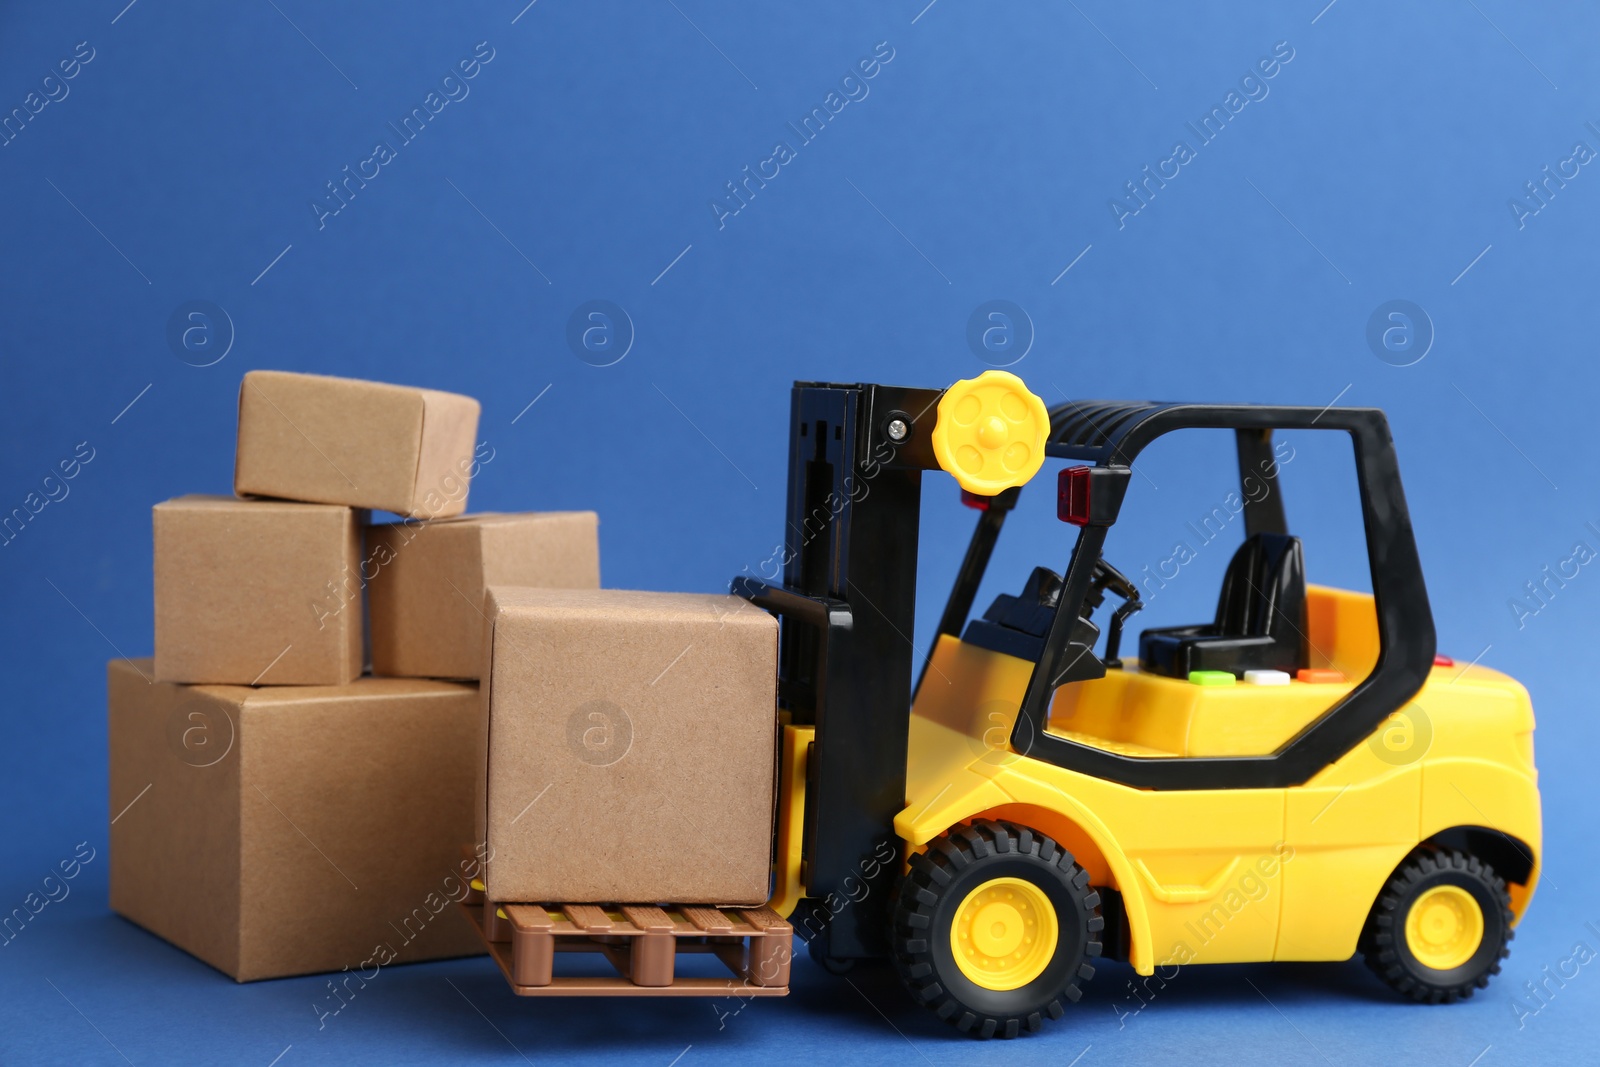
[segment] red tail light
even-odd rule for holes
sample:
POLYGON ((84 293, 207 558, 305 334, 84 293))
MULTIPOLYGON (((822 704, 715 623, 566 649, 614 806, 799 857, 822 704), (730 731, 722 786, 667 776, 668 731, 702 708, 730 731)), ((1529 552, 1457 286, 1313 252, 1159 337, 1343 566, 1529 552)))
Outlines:
POLYGON ((1058 476, 1058 519, 1077 526, 1087 526, 1091 520, 1091 468, 1084 466, 1063 469, 1058 476))

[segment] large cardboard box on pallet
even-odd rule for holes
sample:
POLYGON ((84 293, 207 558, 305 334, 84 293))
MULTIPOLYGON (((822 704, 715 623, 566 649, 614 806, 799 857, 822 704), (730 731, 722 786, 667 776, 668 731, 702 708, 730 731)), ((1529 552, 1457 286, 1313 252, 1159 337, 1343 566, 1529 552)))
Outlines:
POLYGON ((155 620, 155 677, 162 681, 225 684, 342 684, 354 680, 362 671, 361 544, 360 516, 349 507, 194 495, 163 502, 153 508, 155 620))
POLYGON ((461 850, 472 831, 478 700, 475 686, 433 681, 367 678, 336 687, 181 686, 147 681, 151 661, 112 660, 108 668, 110 776, 110 900, 113 910, 241 981, 349 969, 367 976, 388 963, 476 954, 482 947, 456 905, 480 870, 461 850))
POLYGON ((592 590, 531 589, 495 586, 486 594, 487 660, 484 668, 481 766, 475 840, 487 845, 487 897, 504 902, 586 902, 757 905, 769 898, 775 766, 777 622, 766 612, 732 596, 592 590))
POLYGON ((508 514, 479 514, 444 520, 382 524, 369 527, 366 536, 370 576, 368 598, 373 672, 378 675, 476 679, 484 663, 483 597, 485 588, 492 585, 590 589, 599 587, 598 519, 594 511, 508 514))
POLYGON ((234 488, 236 493, 385 510, 407 516, 440 517, 464 513, 470 480, 480 459, 474 451, 480 406, 473 398, 439 391, 350 379, 275 371, 249 371, 241 384, 234 488))

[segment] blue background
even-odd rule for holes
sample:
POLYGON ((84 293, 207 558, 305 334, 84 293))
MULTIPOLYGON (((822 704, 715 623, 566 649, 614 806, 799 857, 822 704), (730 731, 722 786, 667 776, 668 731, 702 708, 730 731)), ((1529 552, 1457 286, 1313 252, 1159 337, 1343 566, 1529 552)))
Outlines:
MULTIPOLYGON (((1517 216, 1509 202, 1582 143, 1600 150, 1595 12, 1571 4, 1306 2, 1226 6, 925 2, 727 4, 690 0, 341 4, 98 0, 0 11, 0 109, 9 114, 84 40, 94 58, 0 150, 1 512, 20 506, 82 441, 94 459, 0 551, 5 737, 0 747, 0 910, 10 911, 82 840, 99 851, 72 888, 0 952, 0 1058, 9 1063, 557 1061, 1007 1063, 1295 1062, 1521 1063, 1592 1054, 1600 968, 1591 964, 1535 1002, 1524 991, 1583 942, 1597 950, 1593 665, 1600 582, 1588 566, 1518 614, 1509 602, 1583 543, 1600 550, 1594 411, 1598 173, 1589 165, 1517 216), (239 986, 107 912, 104 660, 151 651, 150 505, 186 491, 228 491, 239 375, 263 366, 439 386, 479 397, 495 458, 472 489, 473 509, 599 509, 606 585, 711 591, 766 559, 781 538, 788 387, 796 377, 942 386, 1019 354, 1015 369, 1045 398, 1118 396, 1383 406, 1392 418, 1444 652, 1509 671, 1533 691, 1547 820, 1546 876, 1502 976, 1470 1003, 1436 1010, 1399 1004, 1357 964, 1192 968, 1133 1017, 1126 965, 1106 965, 1070 1018, 1035 1039, 974 1046, 912 1006, 881 970, 839 982, 801 961, 793 996, 724 1019, 706 1002, 516 1002, 484 959, 392 969, 319 1032, 317 977, 239 986), (883 41, 894 55, 815 140, 721 225, 710 204, 883 41), (1225 95, 1281 41, 1294 58, 1135 215, 1109 206, 1225 95), (334 216, 310 206, 482 41, 494 59, 334 216), (624 308, 635 338, 621 362, 579 357, 567 342, 568 317, 592 299, 624 308), (973 309, 997 298, 1022 307, 1009 350, 968 346, 973 309), (1421 306, 1410 348, 1369 345, 1368 317, 1396 298, 1421 306), (224 309, 186 348, 168 342, 168 319, 196 299, 224 309)), ((1157 563, 1232 486, 1225 440, 1153 454, 1108 552, 1126 571, 1157 563)), ((1291 523, 1305 535, 1312 579, 1364 582, 1346 455, 1310 443, 1284 476, 1291 523)), ((971 522, 947 476, 928 477, 918 647, 923 648, 971 522)), ((1064 563, 1067 540, 1038 491, 1001 552, 988 593, 1018 584, 1032 563, 1064 563)), ((1150 624, 1208 617, 1226 552, 1207 552, 1152 606, 1150 624)))

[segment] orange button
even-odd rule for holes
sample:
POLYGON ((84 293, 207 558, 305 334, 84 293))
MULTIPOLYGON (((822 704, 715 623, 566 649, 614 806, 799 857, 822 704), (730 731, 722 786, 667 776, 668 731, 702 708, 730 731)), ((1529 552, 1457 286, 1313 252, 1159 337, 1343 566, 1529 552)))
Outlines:
POLYGON ((1297 670, 1296 677, 1301 682, 1317 684, 1336 684, 1346 681, 1346 677, 1343 672, 1335 669, 1314 668, 1297 670))

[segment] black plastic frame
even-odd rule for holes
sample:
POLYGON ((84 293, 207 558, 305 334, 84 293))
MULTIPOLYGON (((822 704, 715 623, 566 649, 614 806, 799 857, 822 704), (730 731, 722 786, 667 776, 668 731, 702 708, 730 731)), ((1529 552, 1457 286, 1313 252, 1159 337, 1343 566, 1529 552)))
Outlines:
POLYGON ((868 384, 796 382, 791 394, 788 500, 782 582, 770 583, 745 576, 734 580, 730 590, 778 616, 780 628, 779 703, 795 723, 816 728, 808 758, 802 845, 802 880, 807 899, 794 914, 821 956, 838 960, 882 957, 888 953, 889 903, 898 868, 883 857, 893 854, 894 820, 905 801, 908 728, 915 651, 908 639, 914 617, 922 471, 938 467, 930 444, 939 392, 868 384), (897 420, 904 428, 897 438, 889 429, 897 420))

